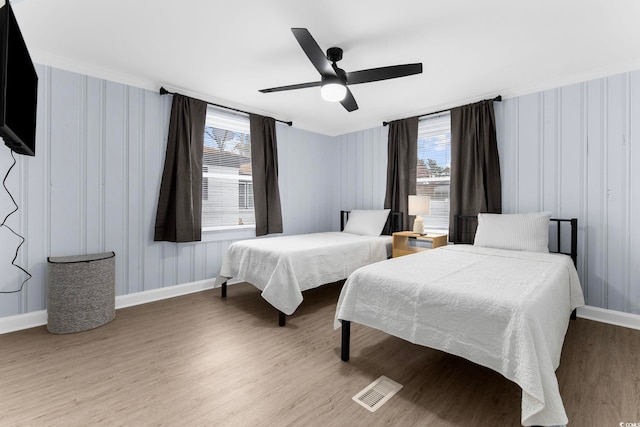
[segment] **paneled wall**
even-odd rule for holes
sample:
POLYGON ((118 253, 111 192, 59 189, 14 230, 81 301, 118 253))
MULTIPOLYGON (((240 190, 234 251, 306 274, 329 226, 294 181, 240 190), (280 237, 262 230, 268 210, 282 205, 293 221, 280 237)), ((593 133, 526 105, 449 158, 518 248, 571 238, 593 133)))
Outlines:
POLYGON ((387 152, 388 127, 379 127, 334 137, 333 160, 336 171, 333 175, 333 190, 336 206, 334 211, 354 209, 382 209, 384 205, 386 182, 387 152))
POLYGON ((334 208, 334 194, 331 184, 334 174, 335 164, 338 160, 331 150, 332 145, 332 138, 327 136, 287 126, 283 124, 278 124, 277 129, 279 165, 279 187, 283 212, 284 234, 295 234, 335 230, 339 230, 339 208, 334 208))
MULTIPOLYGON (((558 217, 577 217, 579 221, 579 247, 578 268, 588 305, 625 312, 640 314, 640 224, 636 221, 640 214, 640 71, 638 71, 509 99, 495 105, 503 194, 503 211, 507 213, 549 210, 558 217)), ((369 208, 381 207, 384 201, 384 183, 386 171, 386 150, 387 128, 380 127, 337 137, 340 173, 336 187, 340 205, 369 208)))
POLYGON ((579 251, 578 268, 588 305, 625 312, 640 314, 640 228, 635 219, 640 216, 640 172, 640 71, 636 71, 511 99, 496 104, 503 189, 503 208, 505 212, 520 212, 548 210, 561 217, 577 217, 579 221, 579 251))
MULTIPOLYGON (((21 292, 0 295, 0 317, 46 309, 46 257, 112 251, 116 251, 116 295, 123 295, 216 277, 227 246, 235 239, 252 237, 250 233, 206 233, 201 243, 179 244, 152 241, 160 178, 164 161, 171 97, 145 90, 38 65, 39 89, 37 128, 37 153, 35 157, 16 156, 17 164, 5 182, 21 208, 6 223, 27 238, 15 261, 34 275, 21 292)), ((278 124, 280 183, 285 234, 330 230, 339 213, 333 212, 332 177, 332 138, 278 124)), ((4 228, 0 228, 0 291, 17 290, 26 276, 10 264, 20 240, 4 228)), ((14 208, 5 190, 0 188, 0 213, 3 219, 14 208)), ((0 170, 4 174, 12 164, 11 152, 2 145, 0 149, 0 170)))
MULTIPOLYGON (((171 98, 152 92, 39 65, 39 98, 36 158, 17 156, 17 164, 5 182, 21 208, 6 223, 27 238, 15 261, 34 275, 22 292, 0 295, 0 317, 46 309, 46 257, 114 250, 117 254, 116 291, 118 296, 215 277, 227 247, 234 239, 251 237, 245 233, 207 233, 200 244, 153 243, 152 232, 166 141, 171 98)), ((557 216, 579 218, 579 251, 578 268, 588 305, 640 314, 640 227, 634 219, 640 217, 640 71, 509 99, 495 104, 503 190, 503 208, 506 213, 550 210, 557 216)), ((387 128, 382 126, 336 137, 324 136, 279 124, 277 128, 280 182, 285 235, 338 229, 340 209, 382 208, 385 193, 387 128)), ((10 264, 20 240, 4 228, 0 228, 0 291, 18 289, 25 276, 10 264)), ((0 187, 0 220, 14 209, 9 195, 0 187)), ((0 171, 4 174, 13 163, 9 150, 0 146, 0 171)))
MULTIPOLYGON (((169 269, 165 260, 172 254, 161 244, 149 243, 163 159, 170 105, 169 99, 147 91, 42 66, 36 66, 39 75, 36 157, 17 156, 18 163, 10 176, 10 189, 21 209, 8 220, 27 238, 16 261, 33 275, 19 294, 0 294, 0 315, 5 316, 44 309, 46 304, 46 257, 112 251, 116 251, 116 291, 118 295, 135 292, 169 283, 173 280, 165 275, 169 269), (149 259, 159 260, 152 267, 143 261, 149 259)), ((17 289, 25 276, 7 262, 5 249, 16 247, 2 239, 3 254, 0 264, 3 279, 0 285, 2 291, 17 289)), ((2 148, 0 155, 5 161, 10 158, 9 150, 2 148)), ((11 206, 1 203, 2 212, 11 206)))

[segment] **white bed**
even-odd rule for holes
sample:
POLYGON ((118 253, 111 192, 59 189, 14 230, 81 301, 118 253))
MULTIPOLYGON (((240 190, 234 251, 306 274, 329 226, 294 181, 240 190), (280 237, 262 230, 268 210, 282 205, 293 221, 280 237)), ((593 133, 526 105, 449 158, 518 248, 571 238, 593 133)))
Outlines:
POLYGON ((328 232, 263 238, 234 242, 228 249, 223 260, 219 275, 214 286, 223 286, 223 297, 226 297, 226 281, 232 278, 250 283, 262 291, 262 297, 280 312, 280 325, 284 327, 284 315, 291 315, 303 300, 302 292, 326 284, 346 279, 356 269, 366 265, 387 259, 390 255, 392 242, 390 235, 380 235, 389 215, 389 209, 378 211, 351 211, 343 232, 328 232), (366 216, 378 216, 372 224, 366 216), (361 222, 364 217, 367 221, 361 222))
POLYGON ((349 360, 349 324, 354 322, 378 329, 411 342, 454 354, 497 371, 522 387, 522 425, 564 425, 568 421, 560 394, 555 372, 559 364, 562 347, 570 316, 574 309, 585 304, 574 263, 568 255, 501 249, 468 245, 452 245, 394 259, 357 269, 347 280, 342 290, 337 307, 334 327, 343 326, 342 359, 349 360))

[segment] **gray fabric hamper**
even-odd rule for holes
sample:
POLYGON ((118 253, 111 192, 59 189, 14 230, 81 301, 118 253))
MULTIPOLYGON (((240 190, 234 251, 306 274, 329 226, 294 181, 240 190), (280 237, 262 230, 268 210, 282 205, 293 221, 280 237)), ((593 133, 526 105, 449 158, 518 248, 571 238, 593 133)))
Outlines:
POLYGON ((57 334, 64 334, 84 331, 102 326, 115 318, 115 253, 110 251, 105 253, 62 257, 49 257, 47 267, 47 309, 48 319, 47 328, 49 332, 57 334))

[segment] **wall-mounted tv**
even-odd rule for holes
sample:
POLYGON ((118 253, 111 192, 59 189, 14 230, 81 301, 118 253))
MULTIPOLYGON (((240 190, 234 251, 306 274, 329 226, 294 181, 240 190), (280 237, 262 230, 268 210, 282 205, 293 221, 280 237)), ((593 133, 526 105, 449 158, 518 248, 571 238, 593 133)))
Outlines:
POLYGON ((34 156, 36 140, 36 114, 38 78, 33 64, 15 17, 8 0, 6 0, 5 5, 0 8, 0 135, 8 147, 16 153, 34 156))

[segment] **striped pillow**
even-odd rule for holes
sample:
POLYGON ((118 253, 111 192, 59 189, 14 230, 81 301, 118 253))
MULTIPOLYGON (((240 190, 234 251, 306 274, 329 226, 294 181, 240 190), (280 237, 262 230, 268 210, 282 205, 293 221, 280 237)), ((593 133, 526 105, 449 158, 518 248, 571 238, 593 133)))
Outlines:
POLYGON ((473 246, 513 250, 548 253, 548 238, 549 220, 552 212, 541 212, 539 213, 513 214, 490 214, 482 213, 478 214, 478 225, 473 246))

